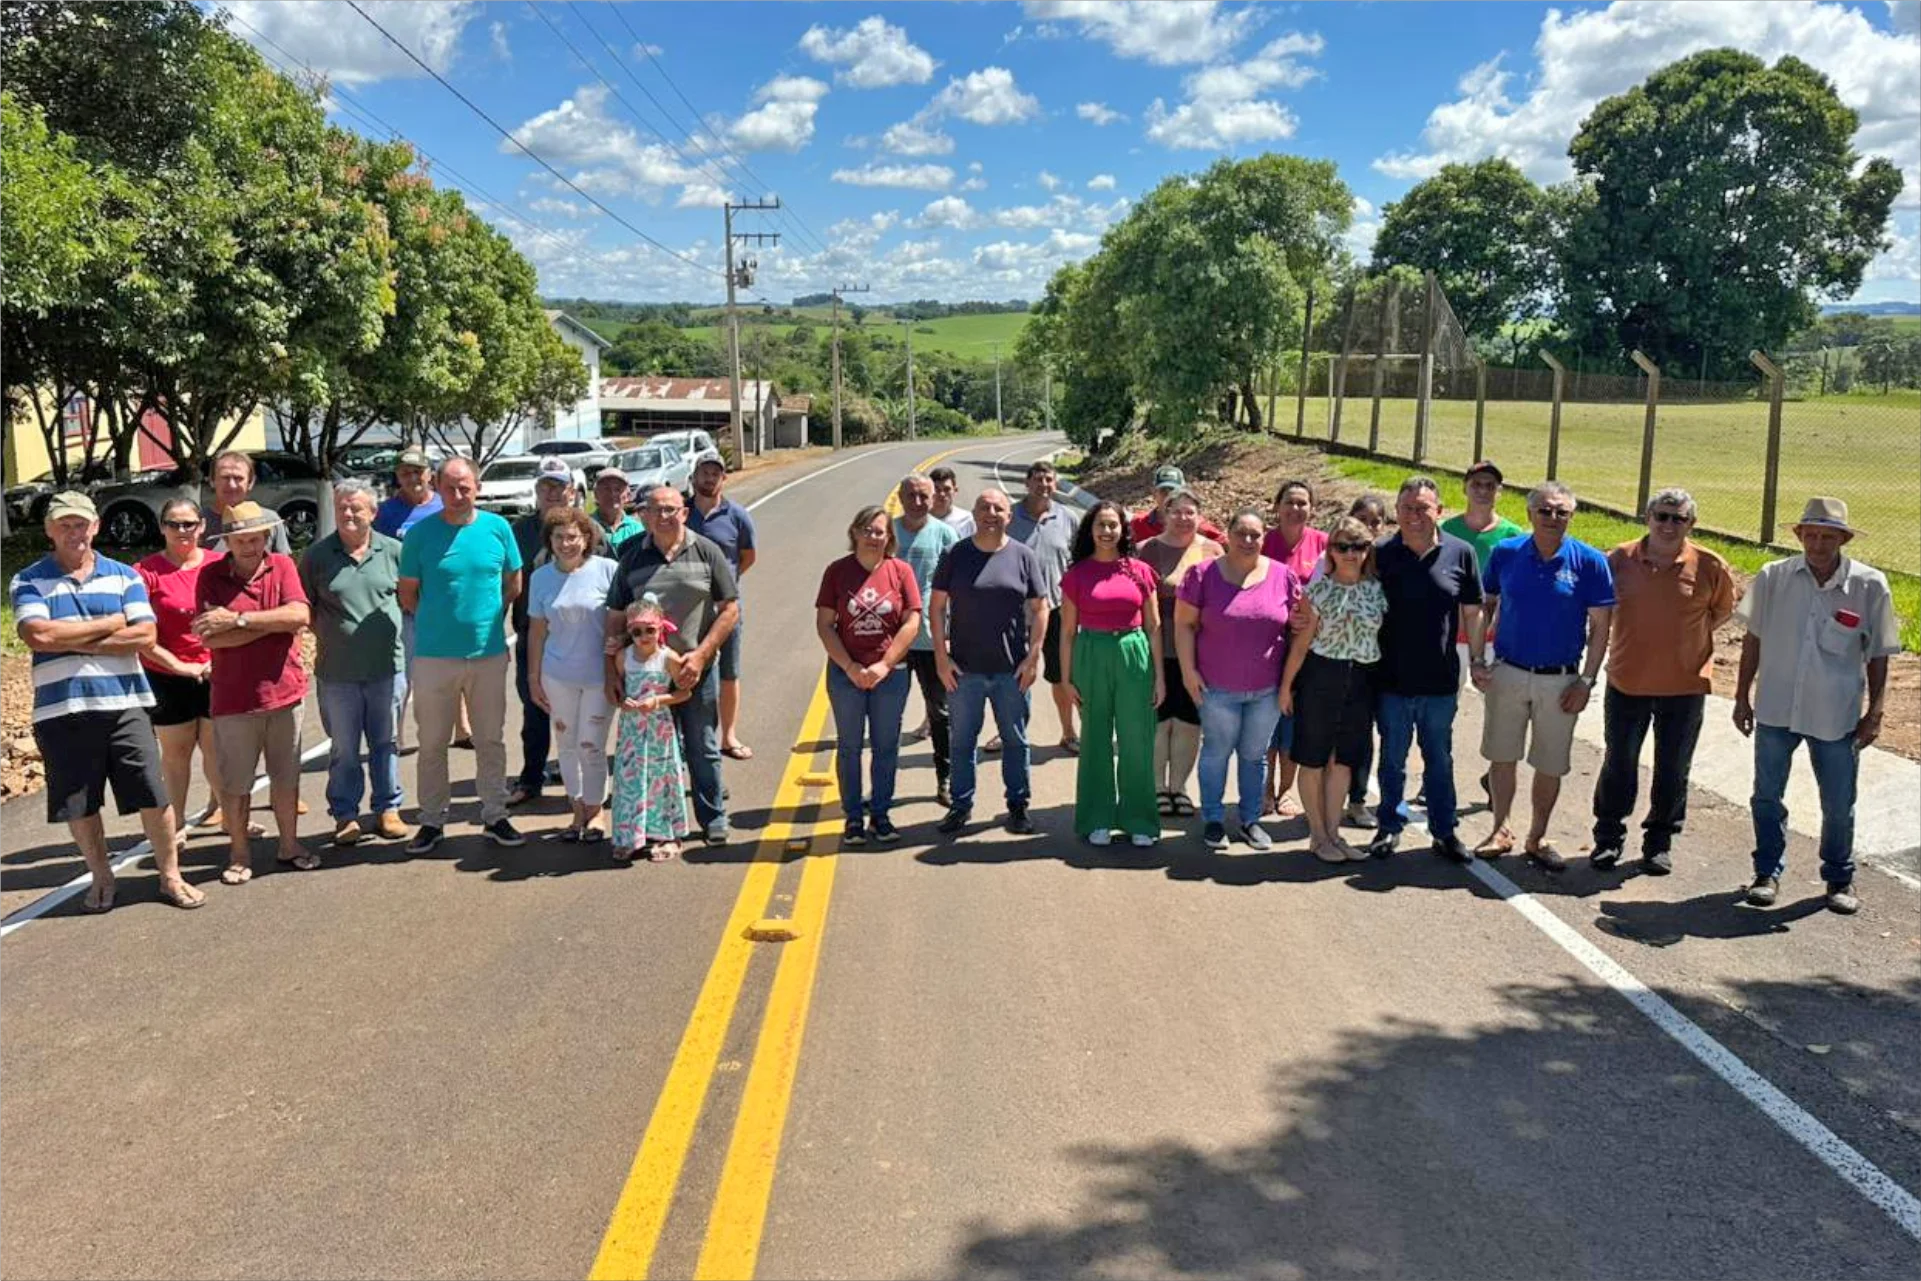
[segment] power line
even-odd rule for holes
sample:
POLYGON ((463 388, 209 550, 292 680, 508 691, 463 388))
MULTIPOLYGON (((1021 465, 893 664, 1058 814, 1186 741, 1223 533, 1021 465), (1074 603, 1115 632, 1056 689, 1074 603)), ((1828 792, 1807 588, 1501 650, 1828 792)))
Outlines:
POLYGON ((459 89, 417 55, 362 8, 358 0, 345 0, 352 9, 415 64, 439 83, 503 137, 544 169, 558 181, 618 224, 667 256, 704 273, 725 277, 723 270, 702 264, 673 250, 606 206, 563 174, 550 163, 507 130, 459 89))

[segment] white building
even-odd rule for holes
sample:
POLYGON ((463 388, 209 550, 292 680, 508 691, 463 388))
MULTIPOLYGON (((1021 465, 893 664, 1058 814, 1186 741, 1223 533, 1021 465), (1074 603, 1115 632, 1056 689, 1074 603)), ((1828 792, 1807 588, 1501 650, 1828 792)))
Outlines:
POLYGON ((592 439, 602 436, 600 410, 601 352, 613 344, 562 311, 550 309, 545 314, 558 333, 580 356, 588 375, 585 394, 573 406, 560 408, 555 414, 553 423, 544 431, 537 429, 530 431, 523 447, 548 439, 592 439))

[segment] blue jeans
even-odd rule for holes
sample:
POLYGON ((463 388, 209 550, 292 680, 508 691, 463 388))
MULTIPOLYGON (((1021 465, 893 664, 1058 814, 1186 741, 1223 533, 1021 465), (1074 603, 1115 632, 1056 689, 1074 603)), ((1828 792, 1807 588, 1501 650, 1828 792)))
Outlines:
POLYGON ((317 681, 318 699, 331 741, 328 779, 326 788, 329 816, 337 823, 358 817, 363 790, 360 747, 364 736, 367 747, 367 772, 371 779, 372 807, 377 814, 400 809, 402 799, 393 716, 396 700, 394 689, 397 676, 363 682, 317 681))
POLYGON ((949 696, 951 751, 952 755, 950 792, 954 809, 972 809, 976 791, 977 743, 984 722, 986 706, 991 702, 1002 743, 1001 763, 1006 802, 1010 809, 1026 807, 1030 796, 1030 753, 1028 735, 1029 699, 1014 673, 990 675, 961 673, 957 689, 949 696))
POLYGON ((1229 757, 1234 757, 1238 764, 1238 818, 1243 827, 1259 821, 1266 778, 1266 754, 1280 718, 1277 687, 1251 692, 1226 691, 1207 687, 1200 705, 1201 741, 1198 765, 1201 816, 1206 823, 1225 823, 1225 792, 1229 757))
POLYGON ((719 678, 716 664, 709 662, 687 700, 672 709, 680 736, 693 796, 693 808, 697 824, 710 839, 725 837, 729 832, 722 777, 718 713, 719 678))
POLYGON ((1457 828, 1457 803, 1453 772, 1453 728, 1458 706, 1458 694, 1406 696, 1382 692, 1378 713, 1380 744, 1378 759, 1379 803, 1377 809, 1377 836, 1401 833, 1409 819, 1404 802, 1409 751, 1418 738, 1422 761, 1422 777, 1425 791, 1428 829, 1437 841, 1453 835, 1457 828))
POLYGON ((551 749, 551 723, 548 713, 532 701, 528 667, 529 654, 528 633, 519 631, 514 648, 515 688, 524 710, 520 736, 523 753, 523 766, 518 777, 518 786, 531 793, 539 795, 544 785, 547 759, 551 749))
POLYGON ((902 721, 912 679, 908 667, 898 667, 871 690, 860 690, 839 666, 828 665, 825 679, 836 728, 836 765, 843 813, 850 823, 860 822, 865 814, 877 822, 886 819, 893 804, 902 721), (862 761, 864 740, 872 745, 872 796, 863 801, 862 761))
POLYGON ((1796 746, 1806 743, 1823 811, 1819 847, 1823 882, 1832 887, 1852 884, 1855 868, 1852 851, 1858 761, 1851 735, 1835 740, 1819 740, 1782 728, 1757 723, 1754 728, 1755 767, 1751 808, 1756 844, 1753 856, 1755 876, 1781 877, 1785 869, 1788 810, 1783 801, 1796 746))

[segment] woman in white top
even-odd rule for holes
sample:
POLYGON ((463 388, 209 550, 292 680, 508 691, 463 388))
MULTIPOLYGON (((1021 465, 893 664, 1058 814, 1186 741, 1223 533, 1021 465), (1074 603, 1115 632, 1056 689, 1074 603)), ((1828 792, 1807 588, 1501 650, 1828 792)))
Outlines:
POLYGON ((604 648, 604 605, 617 568, 614 560, 589 554, 598 542, 592 517, 576 507, 550 509, 543 521, 542 544, 549 558, 529 578, 529 694, 551 719, 564 790, 573 808, 573 820, 560 839, 571 841, 599 841, 606 835, 597 820, 606 800, 607 779, 606 745, 612 714, 605 693, 604 648))

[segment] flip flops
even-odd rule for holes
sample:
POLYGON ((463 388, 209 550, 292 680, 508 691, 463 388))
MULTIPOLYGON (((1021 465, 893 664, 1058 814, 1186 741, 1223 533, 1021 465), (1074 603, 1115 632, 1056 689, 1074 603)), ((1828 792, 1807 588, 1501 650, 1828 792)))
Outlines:
POLYGON ((276 855, 276 862, 283 866, 288 866, 301 871, 310 871, 318 869, 322 864, 321 856, 311 851, 304 851, 294 856, 276 855))
POLYGON ((102 914, 111 910, 115 902, 117 887, 113 879, 104 882, 96 881, 88 887, 83 904, 83 911, 88 914, 102 914))
POLYGON ((162 901, 182 910, 191 910, 205 906, 206 896, 183 881, 177 885, 162 884, 159 890, 159 896, 162 901))
POLYGON ((231 886, 238 886, 251 880, 253 873, 251 867, 238 864, 231 864, 220 873, 220 879, 223 884, 231 886))
POLYGON ((753 760, 754 752, 750 747, 744 744, 735 744, 722 748, 722 754, 730 759, 741 761, 753 760))

